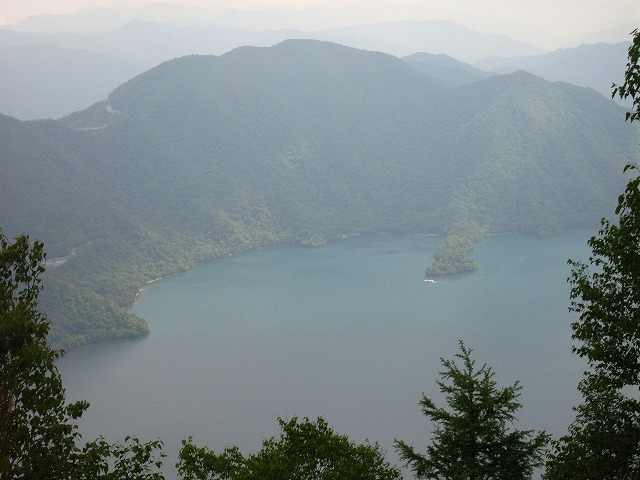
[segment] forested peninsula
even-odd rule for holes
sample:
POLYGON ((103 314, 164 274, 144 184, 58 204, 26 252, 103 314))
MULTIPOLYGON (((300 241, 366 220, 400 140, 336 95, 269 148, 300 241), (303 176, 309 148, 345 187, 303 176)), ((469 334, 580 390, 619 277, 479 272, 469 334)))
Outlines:
POLYGON ((267 48, 242 47, 221 56, 188 56, 165 62, 118 87, 104 100, 62 119, 24 122, 0 115, 0 159, 4 170, 0 180, 0 225, 7 236, 26 232, 45 243, 48 259, 68 257, 47 267, 41 304, 52 323, 50 343, 67 348, 108 339, 145 334, 147 323, 127 311, 140 288, 153 279, 182 272, 205 260, 279 242, 318 245, 352 234, 436 232, 443 237, 428 275, 457 273, 477 268, 472 258, 473 247, 489 232, 524 232, 547 237, 568 228, 588 226, 612 209, 625 180, 620 174, 624 165, 638 160, 637 126, 619 122, 625 110, 593 90, 543 80, 525 72, 493 76, 454 88, 427 76, 397 57, 316 41, 292 40, 267 48))

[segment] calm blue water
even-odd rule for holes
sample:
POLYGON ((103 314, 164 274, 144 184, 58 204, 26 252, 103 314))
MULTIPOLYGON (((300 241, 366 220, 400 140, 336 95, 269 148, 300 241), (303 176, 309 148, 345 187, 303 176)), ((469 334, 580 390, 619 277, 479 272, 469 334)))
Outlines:
POLYGON ((421 446, 427 445, 429 426, 417 405, 422 393, 441 400, 435 381, 440 370, 439 358, 457 354, 459 338, 474 350, 478 362, 491 364, 502 386, 520 380, 524 388, 519 426, 562 434, 572 417, 571 407, 579 401, 576 386, 584 366, 571 352, 567 258, 587 259, 586 239, 592 232, 581 231, 544 241, 522 235, 489 237, 475 252, 481 270, 473 274, 444 279, 433 285, 421 282, 438 240, 423 236, 397 237, 390 236, 354 237, 317 249, 288 246, 261 250, 204 264, 186 274, 152 285, 132 311, 148 319, 153 332, 145 339, 98 344, 72 351, 59 362, 69 400, 88 399, 92 405, 79 424, 87 440, 103 434, 110 440, 122 440, 127 433, 146 439, 163 438, 169 454, 168 464, 173 465, 182 438, 192 435, 197 443, 220 451, 226 445, 237 444, 245 451, 256 451, 263 437, 279 434, 276 417, 324 416, 336 431, 349 435, 354 441, 377 440, 392 454, 394 437, 421 446))

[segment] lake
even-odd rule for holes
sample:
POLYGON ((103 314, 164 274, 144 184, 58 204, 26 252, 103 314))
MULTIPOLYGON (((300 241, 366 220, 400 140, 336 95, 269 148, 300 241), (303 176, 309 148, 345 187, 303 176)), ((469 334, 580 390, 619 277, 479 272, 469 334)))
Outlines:
POLYGON ((593 231, 573 231, 547 241, 521 235, 491 236, 476 249, 475 257, 480 267, 476 273, 440 279, 435 284, 423 283, 425 269, 439 240, 425 235, 352 237, 317 249, 289 246, 261 249, 204 264, 185 274, 153 284, 132 311, 148 319, 152 331, 146 338, 91 345, 71 351, 58 363, 69 400, 87 399, 92 405, 79 423, 86 440, 103 433, 111 442, 132 434, 148 441, 160 437, 165 443, 170 468, 175 462, 181 439, 192 436, 197 444, 218 450, 235 443, 245 452, 258 450, 262 438, 279 434, 277 418, 323 416, 334 430, 360 443, 366 438, 380 442, 393 460, 393 439, 412 442, 421 450, 428 444, 429 424, 417 405, 423 392, 441 404, 442 398, 435 382, 441 368, 439 357, 452 358, 458 351, 458 339, 474 350, 474 359, 492 366, 502 387, 519 380, 523 386, 519 428, 544 429, 556 435, 562 434, 573 417, 571 409, 581 398, 575 389, 585 364, 571 353, 569 295, 567 258, 587 260, 589 252, 586 241, 593 231))

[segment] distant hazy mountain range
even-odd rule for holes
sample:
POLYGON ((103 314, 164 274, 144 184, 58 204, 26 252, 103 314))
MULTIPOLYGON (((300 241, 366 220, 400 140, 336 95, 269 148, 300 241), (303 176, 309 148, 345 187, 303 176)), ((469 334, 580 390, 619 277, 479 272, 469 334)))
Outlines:
MULTIPOLYGON (((102 7, 96 6, 87 7, 68 14, 54 15, 38 15, 25 18, 15 26, 15 30, 30 32, 65 33, 72 32, 80 33, 107 32, 118 28, 135 19, 147 22, 172 24, 182 26, 198 26, 215 25, 254 31, 277 30, 294 30, 306 32, 320 32, 327 29, 350 27, 356 25, 376 25, 385 22, 398 22, 410 18, 415 19, 442 18, 442 12, 428 6, 428 2, 400 8, 396 5, 385 5, 383 1, 371 9, 371 4, 312 7, 307 4, 303 7, 249 9, 243 8, 218 10, 219 5, 210 5, 210 9, 193 6, 177 5, 166 2, 139 6, 122 4, 115 6, 102 7)), ((617 43, 629 40, 629 33, 638 26, 631 15, 627 24, 594 32, 582 38, 563 40, 572 42, 557 46, 570 47, 586 43, 617 43)), ((519 41, 531 36, 526 33, 526 25, 517 29, 519 41)), ((416 53, 416 48, 407 53, 416 53)))
POLYGON ((33 46, 0 47, 0 112, 23 119, 48 118, 58 118, 75 111, 83 109, 95 102, 105 98, 117 86, 144 71, 142 67, 117 60, 95 52, 68 49, 55 46, 33 46))
MULTIPOLYGON (((501 36, 478 32, 449 21, 399 22, 307 32, 291 30, 255 31, 218 25, 180 26, 174 24, 135 20, 109 30, 103 29, 124 21, 124 12, 106 10, 102 29, 91 32, 64 33, 59 30, 73 28, 83 17, 100 18, 93 9, 68 16, 44 16, 27 19, 21 27, 29 31, 0 29, 0 112, 20 119, 57 118, 84 108, 106 96, 113 88, 145 70, 168 60, 191 54, 207 54, 220 55, 242 45, 270 46, 290 38, 326 40, 352 47, 389 53, 405 57, 415 67, 437 78, 443 74, 451 86, 487 76, 480 69, 505 74, 520 69, 529 71, 549 80, 560 80, 593 88, 608 96, 611 83, 622 76, 626 51, 625 43, 613 45, 588 45, 545 54, 535 47, 501 36), (428 61, 409 56, 420 53, 452 57, 460 63, 436 66, 435 57, 428 61), (475 62, 475 74, 470 76, 470 67, 459 62, 475 62), (37 27, 54 33, 37 32, 37 27)), ((141 10, 141 17, 158 20, 172 17, 175 23, 200 17, 203 23, 212 21, 212 16, 202 11, 159 5, 141 10)), ((99 27, 87 19, 87 25, 99 27)))
POLYGON ((612 83, 622 84, 627 58, 628 42, 612 44, 599 43, 587 45, 583 44, 575 48, 557 50, 543 55, 523 56, 508 58, 490 57, 474 64, 478 68, 499 73, 511 73, 518 70, 524 70, 551 81, 565 81, 579 86, 590 87, 607 97, 611 97, 612 83))
POLYGON ((210 54, 219 55, 239 46, 247 45, 268 46, 290 38, 327 40, 357 48, 381 51, 395 55, 406 55, 422 51, 433 53, 445 53, 464 61, 476 61, 489 56, 507 57, 543 53, 540 49, 504 36, 479 32, 446 20, 415 22, 409 21, 340 28, 309 32, 289 29, 273 30, 248 30, 220 25, 180 26, 175 24, 133 20, 112 30, 82 33, 45 33, 0 29, 0 38, 2 46, 48 45, 93 51, 124 61, 151 67, 169 59, 190 54, 210 54))
MULTIPOLYGON (((447 233, 466 225, 479 225, 491 232, 520 231, 546 236, 567 228, 597 224, 601 216, 610 214, 623 184, 622 165, 638 159, 638 128, 624 122, 624 109, 594 91, 564 83, 551 83, 526 72, 491 76, 453 88, 445 78, 435 79, 395 56, 311 40, 290 40, 269 48, 243 47, 221 56, 187 56, 163 63, 118 86, 102 101, 57 121, 20 121, 0 115, 0 163, 0 225, 8 235, 25 232, 45 242, 50 259, 67 257, 48 269, 42 306, 53 319, 52 340, 68 346, 145 332, 145 322, 124 311, 144 282, 187 269, 200 261, 262 245, 293 241, 314 245, 349 234, 384 231, 447 233)), ((485 75, 456 62, 452 64, 470 75, 485 75)))

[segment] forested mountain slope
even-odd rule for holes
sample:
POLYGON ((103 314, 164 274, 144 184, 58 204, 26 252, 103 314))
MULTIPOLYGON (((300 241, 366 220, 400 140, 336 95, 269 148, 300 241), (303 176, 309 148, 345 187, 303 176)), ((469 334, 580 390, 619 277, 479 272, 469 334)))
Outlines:
POLYGON ((475 220, 495 231, 530 230, 542 235, 556 232, 565 227, 584 225, 596 217, 602 206, 613 202, 612 191, 619 187, 620 171, 616 166, 628 159, 637 159, 636 130, 620 122, 620 109, 612 102, 605 99, 592 90, 561 83, 549 83, 524 71, 508 75, 495 77, 459 88, 452 93, 445 108, 450 130, 441 138, 439 158, 447 158, 449 163, 459 162, 463 166, 458 173, 454 197, 467 202, 475 220))
POLYGON ((626 162, 637 160, 637 129, 621 122, 624 110, 595 92, 559 83, 552 84, 524 72, 494 77, 454 89, 426 76, 396 57, 314 41, 288 41, 270 48, 243 47, 222 56, 189 56, 166 62, 115 89, 106 100, 58 121, 24 122, 0 116, 0 160, 7 174, 0 177, 0 224, 9 235, 24 231, 45 242, 51 258, 71 255, 65 263, 48 268, 43 304, 53 319, 52 341, 70 345, 144 332, 145 322, 123 311, 146 281, 187 269, 199 261, 261 245, 285 242, 319 244, 346 234, 384 231, 450 233, 465 224, 477 225, 489 231, 529 231, 546 236, 567 227, 595 224, 610 209, 623 181, 620 171, 626 162))

